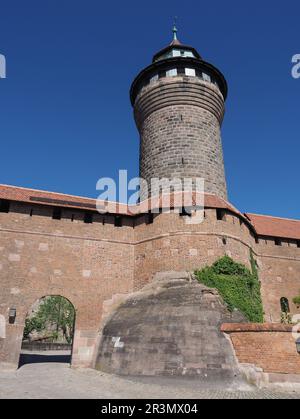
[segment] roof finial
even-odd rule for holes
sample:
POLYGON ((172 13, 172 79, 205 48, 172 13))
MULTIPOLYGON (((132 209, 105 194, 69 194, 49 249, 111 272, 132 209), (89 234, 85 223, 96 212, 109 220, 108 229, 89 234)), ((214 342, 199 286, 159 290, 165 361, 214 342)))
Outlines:
POLYGON ((176 41, 178 40, 177 35, 178 31, 177 26, 177 21, 178 19, 176 15, 174 18, 173 28, 172 33, 173 31, 173 40, 176 41))

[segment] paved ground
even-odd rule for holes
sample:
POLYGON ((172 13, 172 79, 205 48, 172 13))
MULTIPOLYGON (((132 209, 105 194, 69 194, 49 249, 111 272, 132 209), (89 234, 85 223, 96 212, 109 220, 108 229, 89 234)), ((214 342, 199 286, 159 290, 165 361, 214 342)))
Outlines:
MULTIPOLYGON (((23 365, 18 371, 0 371, 0 399, 9 398, 41 398, 56 399, 63 398, 80 399, 84 398, 109 399, 119 398, 124 399, 153 399, 157 398, 174 399, 225 399, 259 399, 263 398, 270 399, 286 398, 291 399, 300 399, 300 393, 284 393, 269 391, 260 391, 244 385, 238 388, 216 389, 204 389, 202 384, 192 381, 176 379, 148 378, 141 379, 133 378, 124 378, 105 374, 92 370, 75 370, 70 368, 68 364, 60 363, 54 361, 64 361, 67 354, 61 354, 63 358, 49 358, 49 354, 36 354, 34 358, 35 363, 23 365)), ((23 362, 29 361, 28 353, 23 362)))

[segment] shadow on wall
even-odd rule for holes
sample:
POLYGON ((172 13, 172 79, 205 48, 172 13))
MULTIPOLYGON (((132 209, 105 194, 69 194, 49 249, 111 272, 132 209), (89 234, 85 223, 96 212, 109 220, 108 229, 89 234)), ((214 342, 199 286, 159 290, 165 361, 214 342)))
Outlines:
POLYGON ((30 354, 21 353, 20 358, 18 369, 27 364, 44 363, 63 363, 70 364, 71 362, 71 351, 69 354, 63 353, 59 354, 59 353, 54 355, 52 354, 45 354, 43 355, 34 353, 30 354))

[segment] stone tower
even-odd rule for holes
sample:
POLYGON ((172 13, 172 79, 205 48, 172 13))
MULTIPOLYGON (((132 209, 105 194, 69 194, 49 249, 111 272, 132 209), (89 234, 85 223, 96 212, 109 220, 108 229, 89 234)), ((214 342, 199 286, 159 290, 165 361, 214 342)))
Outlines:
MULTIPOLYGON (((175 26, 173 30, 174 38, 171 44, 156 54, 151 65, 141 71, 134 81, 131 88, 131 102, 134 108, 135 119, 140 135, 140 177, 144 179, 150 184, 151 179, 156 178, 164 179, 205 178, 205 192, 215 194, 227 200, 227 193, 221 139, 221 126, 224 114, 224 104, 227 94, 227 83, 221 72, 212 65, 204 61, 194 48, 182 44, 177 38, 177 30, 175 26)), ((141 186, 141 200, 148 198, 148 192, 141 186)))

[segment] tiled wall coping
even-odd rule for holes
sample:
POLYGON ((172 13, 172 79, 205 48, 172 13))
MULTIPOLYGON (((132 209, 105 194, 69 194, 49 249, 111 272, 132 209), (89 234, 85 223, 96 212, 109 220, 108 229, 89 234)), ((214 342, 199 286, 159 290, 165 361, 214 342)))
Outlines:
POLYGON ((290 325, 269 323, 260 324, 256 323, 242 323, 238 324, 232 323, 233 324, 225 323, 227 324, 222 324, 221 329, 221 331, 225 333, 229 333, 254 332, 282 332, 291 333, 293 330, 294 325, 290 325))

